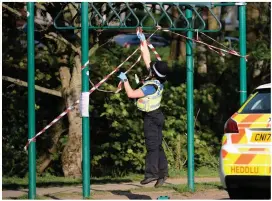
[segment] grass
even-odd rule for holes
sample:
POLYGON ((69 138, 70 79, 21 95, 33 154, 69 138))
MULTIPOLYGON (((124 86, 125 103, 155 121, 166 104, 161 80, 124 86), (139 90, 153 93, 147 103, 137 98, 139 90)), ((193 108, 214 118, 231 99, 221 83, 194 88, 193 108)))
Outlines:
MULTIPOLYGON (((151 192, 162 191, 173 190, 179 193, 187 193, 192 191, 189 189, 187 184, 180 184, 176 185, 172 184, 170 185, 165 185, 162 187, 158 188, 150 187, 146 187, 135 189, 134 188, 133 192, 151 192)), ((213 189, 218 189, 223 190, 223 188, 220 182, 202 182, 198 183, 195 183, 195 192, 204 191, 204 190, 213 189)))
MULTIPOLYGON (((219 174, 218 170, 213 169, 206 167, 200 167, 199 169, 195 170, 194 174, 196 178, 197 177, 218 177, 219 175, 219 174)), ((174 178, 187 177, 187 169, 177 170, 173 169, 169 169, 169 176, 170 178, 174 178)), ((138 181, 142 180, 144 175, 142 174, 130 174, 121 178, 124 179, 134 181, 138 181)), ((110 178, 114 180, 119 177, 102 177, 100 178, 95 178, 93 179, 102 180, 106 178, 110 178)))
MULTIPOLYGON (((216 170, 206 167, 201 167, 194 172, 195 177, 218 177, 219 175, 219 174, 218 170, 216 170)), ((187 169, 178 170, 172 169, 170 169, 169 172, 169 176, 173 178, 186 177, 187 177, 187 169)))
MULTIPOLYGON (((223 188, 220 182, 202 182, 200 183, 195 183, 195 192, 202 191, 210 189, 218 189, 223 190, 223 188)), ((164 187, 166 188, 170 188, 180 193, 192 192, 191 191, 190 189, 189 189, 187 184, 180 184, 178 185, 171 185, 164 187)))
MULTIPOLYGON (((80 179, 67 178, 63 177, 50 176, 47 176, 43 177, 37 177, 36 180, 36 186, 39 187, 59 186, 63 186, 80 185, 82 184, 82 180, 80 179)), ((27 177, 23 178, 13 177, 3 177, 2 180, 2 188, 5 189, 17 189, 28 188, 28 179, 27 177)))
MULTIPOLYGON (((158 188, 150 187, 144 187, 131 190, 119 191, 111 191, 111 193, 118 195, 125 195, 129 197, 129 196, 138 195, 139 197, 138 193, 147 192, 166 192, 170 190, 172 190, 178 193, 184 194, 188 193, 192 193, 190 189, 188 188, 187 184, 180 184, 176 185, 170 184, 172 185, 166 185, 162 187, 158 188)), ((37 195, 35 199, 38 200, 48 200, 48 198, 59 199, 67 199, 67 197, 79 199, 83 198, 82 197, 82 193, 73 192, 70 196, 67 192, 65 193, 54 193, 54 195, 48 196, 47 195, 41 196, 37 195)), ((223 189, 223 188, 220 183, 220 182, 203 182, 199 183, 195 183, 195 192, 204 191, 204 190, 213 189, 223 189)), ((28 199, 28 198, 27 194, 18 197, 14 197, 6 198, 4 199, 20 200, 24 200, 28 199)), ((93 198, 94 193, 93 191, 89 199, 92 200, 93 198)), ((95 192, 95 194, 100 193, 98 194, 102 193, 104 194, 107 192, 95 192)), ((148 195, 141 195, 146 197, 142 197, 144 198, 148 197, 146 196, 148 195)))
MULTIPOLYGON (((26 194, 18 197, 14 197, 4 198, 6 200, 28 200, 28 195, 26 194)), ((46 200, 49 199, 45 196, 42 196, 36 195, 35 200, 46 200)))
MULTIPOLYGON (((82 185, 82 179, 80 178, 72 178, 60 177, 49 175, 43 177, 37 176, 36 181, 36 186, 39 187, 46 187, 55 186, 53 187, 62 186, 69 186, 82 185)), ((98 178, 95 177, 91 178, 91 184, 97 184, 116 183, 129 182, 136 181, 142 179, 142 175, 131 174, 131 175, 126 176, 121 178, 119 177, 110 177, 110 176, 98 178)), ((3 177, 2 180, 2 188, 5 189, 17 189, 28 188, 28 178, 26 177, 22 178, 14 177, 3 177)))
MULTIPOLYGON (((82 193, 73 192, 72 194, 67 192, 65 193, 55 193, 52 195, 46 195, 40 196, 42 195, 36 195, 35 200, 42 200, 55 199, 59 200, 60 199, 82 199, 82 193)), ((28 195, 26 194, 21 196, 15 197, 10 197, 4 199, 6 200, 28 200, 28 195)), ((93 195, 91 194, 89 198, 83 198, 86 200, 91 200, 93 195)))
POLYGON ((141 174, 136 174, 130 173, 130 174, 120 177, 116 176, 112 177, 113 176, 96 177, 92 177, 91 180, 91 181, 93 184, 108 183, 117 183, 126 182, 139 181, 143 179, 143 175, 141 174))
MULTIPOLYGON (((69 186, 82 185, 82 180, 81 178, 77 179, 73 178, 58 177, 50 175, 47 175, 43 177, 37 176, 36 181, 36 186, 38 187, 61 186, 69 186)), ((91 180, 91 184, 96 184, 117 183, 128 182, 139 181, 143 179, 143 174, 129 174, 129 175, 121 177, 109 177, 111 176, 102 177, 96 178, 98 177, 92 177, 91 180)), ((3 177, 2 180, 2 188, 5 189, 13 189, 13 190, 17 189, 28 188, 28 179, 27 177, 23 178, 13 177, 3 177)), ((218 177, 218 171, 212 170, 206 167, 202 167, 195 171, 195 177, 218 177)), ((175 170, 171 169, 170 168, 169 173, 170 178, 174 178, 187 177, 187 171, 185 170, 175 170)))

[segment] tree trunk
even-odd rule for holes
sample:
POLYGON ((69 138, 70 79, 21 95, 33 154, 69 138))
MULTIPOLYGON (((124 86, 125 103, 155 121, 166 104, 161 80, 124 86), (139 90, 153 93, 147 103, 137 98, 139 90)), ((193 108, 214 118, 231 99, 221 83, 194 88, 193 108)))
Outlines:
MULTIPOLYGON (((173 60, 184 60, 185 62, 186 56, 186 42, 184 38, 177 36, 173 34, 172 33, 172 38, 170 48, 170 59, 173 60)), ((180 17, 179 16, 179 13, 176 7, 172 7, 172 15, 176 18, 180 17)), ((179 27, 179 24, 178 25, 179 27)))
POLYGON ((185 61, 186 57, 186 40, 185 39, 180 37, 179 47, 180 51, 179 58, 180 59, 183 61, 185 61))
POLYGON ((68 141, 63 151, 62 158, 62 167, 64 174, 65 178, 66 177, 80 178, 82 173, 81 166, 82 156, 81 151, 82 153, 82 146, 81 123, 81 119, 77 111, 71 111, 70 113, 71 119, 73 121, 70 121, 69 128, 69 134, 68 141))
POLYGON ((57 145, 59 141, 60 137, 64 131, 64 128, 63 121, 61 118, 52 128, 52 132, 51 130, 52 136, 52 145, 48 151, 49 152, 45 152, 38 160, 37 164, 37 172, 41 174, 42 173, 44 172, 46 168, 50 165, 51 161, 55 158, 54 157, 53 155, 57 153, 58 149, 58 147, 57 145))
MULTIPOLYGON (((178 37, 176 35, 172 34, 172 38, 170 48, 170 58, 168 59, 175 60, 178 58, 178 47, 179 49, 178 41, 178 37)), ((178 17, 178 12, 176 7, 172 7, 172 14, 174 17, 178 17)))
MULTIPOLYGON (((82 126, 80 114, 78 104, 76 108, 68 113, 69 129, 68 136, 68 140, 62 154, 62 166, 65 177, 80 178, 82 173, 81 167, 82 155, 82 129, 81 131, 82 126)), ((64 95, 67 107, 73 104, 80 98, 81 88, 81 67, 80 56, 78 55, 74 57, 74 61, 75 61, 72 74, 71 75, 68 67, 61 67, 60 70, 61 81, 64 95)))

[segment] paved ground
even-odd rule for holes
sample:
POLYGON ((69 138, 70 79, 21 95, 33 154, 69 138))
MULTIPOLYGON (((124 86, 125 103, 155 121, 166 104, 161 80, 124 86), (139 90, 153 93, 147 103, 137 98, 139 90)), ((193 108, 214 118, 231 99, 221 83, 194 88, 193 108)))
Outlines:
MULTIPOLYGON (((142 199, 146 200, 151 199, 156 199, 160 196, 168 196, 172 199, 229 199, 227 192, 223 190, 216 189, 212 189, 204 191, 193 193, 178 193, 173 190, 161 188, 157 189, 153 188, 154 183, 149 184, 144 186, 144 187, 137 182, 128 182, 130 183, 112 184, 99 184, 91 185, 91 193, 92 199, 99 200, 105 200, 109 199, 114 200, 142 199)), ((67 199, 71 200, 78 199, 82 199, 82 186, 80 185, 78 186, 51 187, 45 188, 37 188, 37 195, 44 199, 67 199)), ((2 191, 2 199, 15 199, 22 196, 27 195, 28 189, 22 189, 20 190, 6 190, 2 191)), ((187 184, 187 178, 180 178, 178 179, 168 179, 165 184, 187 184)), ((219 181, 219 178, 195 178, 195 182, 214 182, 219 181)))

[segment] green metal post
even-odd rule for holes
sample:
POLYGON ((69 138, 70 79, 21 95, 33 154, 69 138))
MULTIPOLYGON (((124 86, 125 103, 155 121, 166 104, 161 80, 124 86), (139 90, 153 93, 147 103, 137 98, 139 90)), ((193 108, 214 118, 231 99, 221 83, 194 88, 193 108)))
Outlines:
MULTIPOLYGON (((82 2, 81 5, 81 28, 82 26, 81 32, 82 54, 81 62, 82 60, 82 66, 85 65, 87 66, 82 70, 82 92, 88 92, 89 90, 89 66, 85 64, 89 60, 88 56, 89 48, 89 39, 88 18, 88 2, 82 2)), ((89 116, 83 116, 82 119, 82 139, 83 171, 83 198, 87 198, 90 197, 90 129, 89 116)))
MULTIPOLYGON (((188 186, 190 190, 194 192, 194 106, 193 85, 193 80, 194 68, 193 57, 192 40, 186 39, 186 56, 187 78, 187 82, 186 86, 187 90, 187 137, 188 161, 188 186)), ((192 20, 192 12, 193 11, 188 8, 186 10, 186 17, 189 22, 193 21, 192 20)), ((193 38, 193 32, 191 31, 187 31, 187 37, 189 38, 193 38)))
MULTIPOLYGON (((240 54, 242 56, 246 56, 246 5, 244 2, 244 5, 239 5, 239 36, 240 54)), ((240 57, 240 105, 241 105, 246 101, 247 97, 247 76, 246 61, 245 57, 240 57)))
MULTIPOLYGON (((34 32, 34 3, 32 2, 28 2, 27 5, 27 39, 28 61, 28 138, 30 139, 35 136, 35 65, 34 32)), ((35 199, 36 197, 36 149, 35 142, 33 141, 29 144, 28 151, 29 173, 28 180, 28 184, 29 188, 28 197, 30 199, 35 199)))

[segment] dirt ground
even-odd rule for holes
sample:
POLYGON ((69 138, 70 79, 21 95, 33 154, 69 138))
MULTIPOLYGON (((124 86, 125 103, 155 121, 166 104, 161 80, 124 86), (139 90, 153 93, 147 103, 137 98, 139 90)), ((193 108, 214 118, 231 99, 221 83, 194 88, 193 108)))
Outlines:
POLYGON ((93 196, 93 199, 100 200, 117 200, 115 199, 122 200, 138 199, 147 200, 151 200, 149 199, 155 200, 160 196, 167 196, 170 198, 168 199, 176 200, 180 200, 184 199, 189 200, 187 199, 200 200, 212 200, 229 199, 227 192, 226 192, 222 190, 214 189, 210 189, 210 190, 193 193, 185 193, 181 194, 174 191, 167 191, 151 192, 147 192, 141 191, 143 192, 123 191, 117 191, 102 195, 97 195, 93 196))
MULTIPOLYGON (((178 199, 176 200, 185 199, 212 199, 216 200, 221 199, 230 199, 226 191, 217 189, 213 189, 205 190, 194 193, 179 193, 173 190, 161 188, 157 189, 153 187, 154 182, 143 186, 138 182, 128 182, 130 183, 112 184, 99 184, 91 185, 91 199, 98 200, 120 200, 141 199, 143 200, 156 199, 160 196, 167 196, 171 199, 178 199)), ((49 200, 54 199, 75 200, 82 199, 82 186, 67 186, 63 187, 57 187, 41 188, 37 188, 37 194, 38 198, 43 199, 49 200)), ((19 190, 2 190, 2 199, 18 199, 18 197, 26 196, 27 197, 28 189, 23 189, 19 190)), ((168 179, 165 185, 174 184, 187 184, 187 178, 180 178, 178 179, 168 179)), ((219 181, 219 178, 195 178, 195 182, 214 182, 219 181)))

